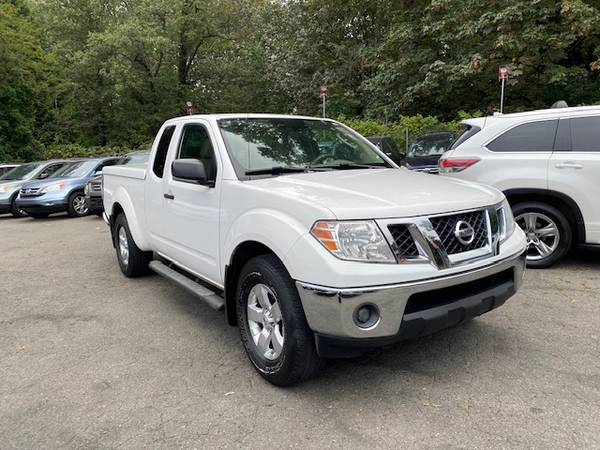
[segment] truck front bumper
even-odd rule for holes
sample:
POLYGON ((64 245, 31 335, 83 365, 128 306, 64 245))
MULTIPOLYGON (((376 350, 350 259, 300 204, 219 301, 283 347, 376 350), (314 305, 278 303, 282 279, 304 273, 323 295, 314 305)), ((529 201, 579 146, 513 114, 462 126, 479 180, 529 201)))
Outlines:
POLYGON ((323 357, 336 357, 353 356, 371 348, 420 337, 460 323, 485 313, 501 305, 520 288, 525 270, 525 253, 519 253, 488 266, 448 276, 401 284, 341 289, 314 285, 302 282, 296 282, 309 327, 315 332, 318 352, 323 357), (366 306, 377 313, 377 320, 362 328, 357 320, 357 311, 366 306))

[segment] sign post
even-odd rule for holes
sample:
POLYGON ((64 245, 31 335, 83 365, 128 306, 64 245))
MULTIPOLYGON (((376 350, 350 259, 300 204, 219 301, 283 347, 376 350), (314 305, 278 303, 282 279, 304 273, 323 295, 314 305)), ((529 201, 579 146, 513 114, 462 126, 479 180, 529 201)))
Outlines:
POLYGON ((505 84, 506 80, 508 80, 510 75, 510 67, 508 66, 499 66, 498 72, 499 74, 499 81, 501 81, 501 85, 500 106, 500 113, 503 113, 504 100, 505 84))
POLYGON ((326 98, 328 90, 328 89, 326 85, 321 85, 320 88, 320 94, 322 98, 322 117, 325 118, 326 116, 326 98))

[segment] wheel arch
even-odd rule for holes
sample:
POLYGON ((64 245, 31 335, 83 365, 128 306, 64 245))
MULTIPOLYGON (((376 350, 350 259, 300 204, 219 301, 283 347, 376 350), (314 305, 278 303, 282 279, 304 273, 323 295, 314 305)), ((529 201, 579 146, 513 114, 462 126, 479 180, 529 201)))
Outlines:
POLYGON ((115 197, 110 208, 110 221, 111 233, 112 233, 117 215, 123 213, 126 217, 129 229, 133 239, 138 248, 143 251, 151 251, 151 248, 145 234, 140 225, 139 218, 136 212, 130 197, 124 189, 120 189, 115 197))
POLYGON ((556 191, 542 189, 524 188, 522 189, 513 189, 505 190, 504 193, 511 206, 520 203, 530 201, 534 201, 546 203, 559 209, 565 216, 571 225, 574 243, 585 243, 586 237, 585 223, 582 212, 575 201, 567 195, 556 191))
POLYGON ((271 254, 278 258, 285 268, 285 264, 279 256, 267 245, 256 240, 247 240, 237 245, 232 254, 228 264, 225 267, 224 290, 224 295, 226 303, 225 308, 227 323, 232 326, 237 326, 235 298, 237 290, 237 285, 241 271, 245 264, 251 259, 260 255, 271 254))

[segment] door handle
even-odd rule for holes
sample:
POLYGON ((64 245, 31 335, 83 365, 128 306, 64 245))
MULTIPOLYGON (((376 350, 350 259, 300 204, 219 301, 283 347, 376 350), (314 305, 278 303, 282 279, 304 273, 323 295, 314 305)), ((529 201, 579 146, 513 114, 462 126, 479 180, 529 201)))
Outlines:
POLYGON ((584 165, 573 162, 565 162, 563 163, 558 163, 554 166, 557 168, 561 169, 565 168, 578 169, 582 169, 584 165))
POLYGON ((169 194, 165 193, 166 194, 163 194, 166 199, 174 200, 175 196, 173 194, 169 194))

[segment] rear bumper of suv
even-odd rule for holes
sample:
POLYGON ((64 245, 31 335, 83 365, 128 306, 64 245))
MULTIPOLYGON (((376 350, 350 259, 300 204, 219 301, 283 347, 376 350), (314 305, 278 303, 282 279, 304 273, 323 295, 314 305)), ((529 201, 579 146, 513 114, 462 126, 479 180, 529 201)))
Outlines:
POLYGON ((489 266, 458 274, 410 283, 360 288, 342 289, 323 287, 300 282, 296 283, 309 326, 315 332, 318 352, 323 357, 347 357, 362 353, 365 349, 378 347, 400 341, 418 338, 455 325, 485 313, 501 305, 520 288, 525 270, 525 253, 520 253, 489 266), (377 313, 377 321, 362 329, 357 320, 357 312, 365 305, 377 313))

